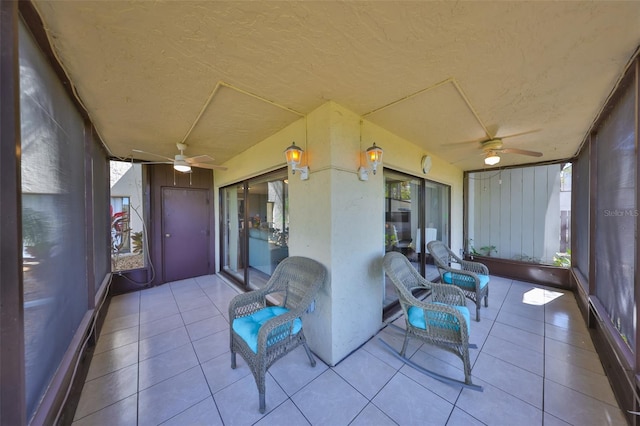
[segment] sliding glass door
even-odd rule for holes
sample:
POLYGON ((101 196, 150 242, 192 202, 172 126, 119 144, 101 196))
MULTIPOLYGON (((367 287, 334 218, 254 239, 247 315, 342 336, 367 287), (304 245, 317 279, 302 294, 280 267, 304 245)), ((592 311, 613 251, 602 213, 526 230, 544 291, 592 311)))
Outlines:
MULTIPOLYGON (((385 182, 385 239, 384 243, 385 252, 396 251, 405 255, 416 269, 429 280, 434 280, 438 278, 438 273, 435 267, 426 247, 427 243, 433 240, 440 240, 450 245, 450 190, 449 186, 393 171, 385 170, 384 174, 385 182)), ((398 297, 391 283, 385 280, 384 305, 385 312, 394 307, 397 303, 398 297)))
POLYGON ((221 233, 221 242, 222 270, 237 279, 244 283, 244 267, 245 261, 243 240, 244 216, 244 201, 245 197, 244 184, 231 186, 221 189, 221 216, 222 220, 221 233))
POLYGON ((278 264, 288 256, 288 237, 289 227, 287 174, 284 170, 221 189, 222 245, 222 269, 247 289, 255 289, 264 286, 278 264))

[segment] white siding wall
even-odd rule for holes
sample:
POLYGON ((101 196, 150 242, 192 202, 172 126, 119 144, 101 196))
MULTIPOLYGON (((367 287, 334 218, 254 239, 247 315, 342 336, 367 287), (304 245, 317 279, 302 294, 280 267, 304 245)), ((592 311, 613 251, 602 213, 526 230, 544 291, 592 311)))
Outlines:
POLYGON ((480 247, 495 246, 498 253, 492 252, 492 256, 509 259, 536 261, 544 263, 552 263, 554 254, 559 250, 560 224, 560 164, 496 171, 490 171, 470 174, 469 189, 469 238, 473 240, 471 245, 481 253, 480 247))

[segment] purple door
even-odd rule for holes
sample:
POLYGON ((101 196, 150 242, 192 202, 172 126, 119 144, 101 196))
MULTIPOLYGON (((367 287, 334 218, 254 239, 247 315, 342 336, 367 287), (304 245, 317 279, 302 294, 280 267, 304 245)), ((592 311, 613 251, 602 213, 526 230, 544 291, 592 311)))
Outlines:
POLYGON ((210 235, 209 228, 210 208, 208 200, 208 190, 176 188, 162 188, 162 210, 163 268, 165 281, 173 281, 208 274, 209 268, 209 249, 210 235))

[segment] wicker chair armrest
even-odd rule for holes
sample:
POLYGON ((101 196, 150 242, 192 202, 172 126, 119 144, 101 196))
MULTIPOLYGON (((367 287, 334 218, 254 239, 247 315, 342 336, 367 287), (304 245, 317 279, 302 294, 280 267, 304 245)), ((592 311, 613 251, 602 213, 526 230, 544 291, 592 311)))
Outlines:
POLYGON ((231 323, 233 319, 250 315, 266 306, 266 291, 257 290, 237 295, 233 298, 229 304, 229 317, 231 323))
POLYGON ((468 270, 455 268, 448 268, 444 269, 445 268, 441 269, 440 268, 441 278, 444 279, 444 275, 445 273, 449 273, 453 276, 454 275, 462 275, 469 276, 473 278, 477 281, 479 282, 479 280, 476 272, 468 270))
POLYGON ((432 284, 431 288, 432 290, 432 300, 435 302, 458 306, 466 306, 466 301, 464 293, 461 289, 455 286, 447 284, 432 284))
POLYGON ((460 329, 461 340, 467 344, 469 340, 470 331, 468 328, 467 323, 462 313, 458 310, 452 306, 436 305, 440 310, 445 312, 455 317, 458 322, 460 329))
MULTIPOLYGON (((457 322, 460 327, 461 335, 462 336, 461 340, 468 342, 469 330, 468 330, 466 321, 462 313, 452 306, 445 304, 437 304, 428 302, 416 301, 419 303, 413 303, 411 304, 420 308, 424 311, 424 317, 427 318, 429 311, 433 312, 444 313, 448 314, 456 318, 457 322)), ((432 324, 431 327, 435 327, 432 324)))
POLYGON ((479 262, 477 262, 462 260, 461 263, 462 269, 464 270, 473 272, 477 274, 489 275, 489 272, 487 266, 479 262))
POLYGON ((462 269, 461 269, 450 268, 441 273, 441 277, 443 277, 445 272, 449 272, 451 274, 452 278, 453 279, 455 275, 462 275, 472 277, 479 285, 479 279, 476 272, 468 270, 462 269))
POLYGON ((415 277, 416 279, 415 284, 413 289, 415 290, 416 289, 423 288, 429 291, 432 287, 433 283, 425 278, 421 276, 417 276, 415 277))
MULTIPOLYGON (((480 280, 477 274, 474 272, 461 269, 451 269, 445 270, 451 274, 451 282, 455 285, 461 285, 460 280, 469 281, 468 285, 472 284, 470 280, 465 280, 459 277, 457 279, 456 276, 465 276, 469 278, 474 281, 473 285, 476 289, 480 289, 480 280)), ((444 284, 444 273, 445 272, 441 271, 441 279, 444 284)))
POLYGON ((258 352, 266 350, 268 342, 273 341, 272 343, 282 340, 292 335, 295 320, 301 316, 300 312, 290 311, 277 316, 269 320, 262 325, 258 333, 258 338, 257 342, 258 352))

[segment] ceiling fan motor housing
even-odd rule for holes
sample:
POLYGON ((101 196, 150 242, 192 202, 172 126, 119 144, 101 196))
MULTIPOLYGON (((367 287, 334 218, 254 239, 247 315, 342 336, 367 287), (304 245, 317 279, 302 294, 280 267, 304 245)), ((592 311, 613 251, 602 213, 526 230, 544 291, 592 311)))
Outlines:
POLYGON ((493 151, 502 149, 503 145, 502 140, 500 139, 492 139, 490 140, 482 143, 482 148, 485 152, 488 151, 493 151))

